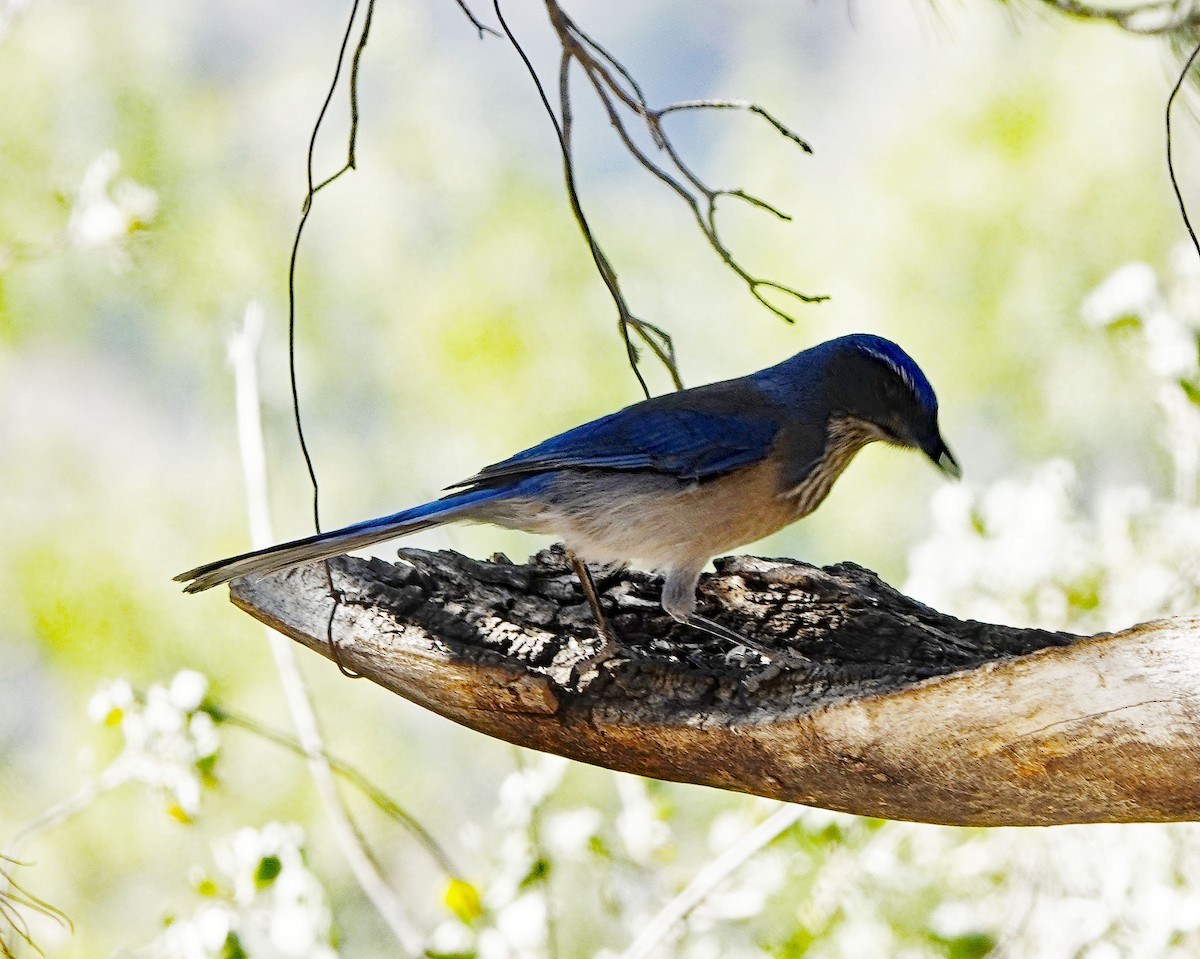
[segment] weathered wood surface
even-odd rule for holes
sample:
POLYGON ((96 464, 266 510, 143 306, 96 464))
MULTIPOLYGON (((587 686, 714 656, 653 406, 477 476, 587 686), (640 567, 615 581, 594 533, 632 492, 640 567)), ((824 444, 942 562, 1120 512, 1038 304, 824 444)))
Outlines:
POLYGON ((644 574, 622 569, 597 581, 622 651, 597 668, 576 669, 596 647, 596 627, 563 555, 547 550, 523 565, 406 549, 399 564, 349 558, 233 583, 232 601, 255 617, 328 657, 331 636, 342 664, 400 695, 480 732, 521 745, 655 778, 691 782, 872 816, 960 825, 1038 825, 1107 821, 1166 821, 1200 819, 1200 617, 1184 617, 1090 638, 956 620, 906 598, 860 567, 846 564, 820 569, 788 560, 726 559, 701 584, 702 612, 795 660, 777 674, 753 654, 678 625, 661 612, 657 584, 644 574))

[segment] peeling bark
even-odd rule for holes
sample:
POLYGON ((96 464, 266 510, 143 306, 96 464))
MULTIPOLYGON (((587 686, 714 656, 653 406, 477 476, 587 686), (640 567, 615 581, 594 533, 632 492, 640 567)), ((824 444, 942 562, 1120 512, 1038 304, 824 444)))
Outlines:
POLYGON ((563 554, 546 550, 524 565, 404 548, 400 564, 341 557, 328 564, 234 581, 231 598, 251 615, 324 655, 332 656, 331 638, 344 665, 420 705, 487 735, 581 761, 662 779, 697 783, 871 816, 959 825, 1034 825, 1110 821, 1176 821, 1200 817, 1200 617, 1183 617, 1090 637, 958 620, 924 607, 851 563, 819 569, 789 560, 727 558, 701 583, 701 612, 792 659, 794 666, 768 669, 758 655, 680 626, 661 611, 657 584, 644 573, 622 569, 597 578, 602 599, 620 643, 620 655, 593 668, 585 664, 597 645, 596 627, 563 554))

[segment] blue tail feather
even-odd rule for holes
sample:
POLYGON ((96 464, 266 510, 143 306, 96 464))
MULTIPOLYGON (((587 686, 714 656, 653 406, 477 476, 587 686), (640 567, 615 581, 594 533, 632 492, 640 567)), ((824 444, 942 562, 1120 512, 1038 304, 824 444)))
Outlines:
POLYGON ((184 592, 195 593, 249 574, 263 574, 325 559, 459 519, 469 518, 473 510, 487 502, 511 494, 508 488, 477 488, 453 494, 401 512, 205 564, 174 577, 176 581, 187 583, 184 592))

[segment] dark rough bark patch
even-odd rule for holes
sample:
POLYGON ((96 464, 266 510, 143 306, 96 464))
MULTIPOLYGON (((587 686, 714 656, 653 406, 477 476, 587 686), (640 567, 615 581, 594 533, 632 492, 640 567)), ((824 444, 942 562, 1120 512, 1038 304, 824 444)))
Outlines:
POLYGON ((329 657, 331 634, 346 665, 399 694, 467 726, 511 742, 657 778, 694 782, 871 815, 959 824, 1008 824, 1185 819, 1200 816, 1200 774, 1194 761, 1200 729, 1193 692, 1200 686, 1195 619, 1145 625, 1113 636, 1083 637, 958 620, 918 604, 852 563, 819 569, 789 560, 725 558, 700 586, 701 611, 737 632, 794 657, 794 668, 767 670, 758 655, 674 623, 659 607, 659 584, 642 572, 618 569, 597 577, 602 600, 621 643, 620 655, 595 669, 578 668, 597 647, 596 626, 561 551, 545 550, 525 565, 405 549, 400 565, 341 557, 330 564, 234 582, 233 601, 258 618, 329 657))
MULTIPOLYGON (((999 627, 943 615, 897 592, 868 570, 847 562, 822 569, 794 561, 735 557, 717 560, 717 573, 702 578, 699 611, 764 644, 802 657, 810 663, 759 681, 759 696, 747 697, 744 683, 764 671, 758 655, 672 621, 659 606, 660 581, 639 570, 619 569, 596 578, 601 598, 622 647, 620 668, 602 671, 620 699, 652 697, 668 701, 728 700, 732 708, 753 711, 759 698, 807 709, 838 699, 898 690, 917 681, 1051 646, 1064 646, 1080 637, 1064 633, 999 627)), ((544 550, 522 566, 498 555, 489 563, 455 553, 401 549, 401 565, 372 561, 352 576, 367 592, 345 597, 348 602, 392 606, 396 615, 436 636, 461 643, 464 657, 489 649, 554 679, 566 693, 581 693, 597 682, 595 674, 571 675, 570 669, 596 647, 596 626, 576 580, 560 549, 544 550)))

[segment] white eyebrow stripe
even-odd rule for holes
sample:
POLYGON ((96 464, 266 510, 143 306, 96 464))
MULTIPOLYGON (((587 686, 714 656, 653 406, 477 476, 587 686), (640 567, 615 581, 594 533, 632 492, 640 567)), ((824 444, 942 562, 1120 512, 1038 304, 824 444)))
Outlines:
POLYGON ((869 355, 881 361, 899 377, 915 396, 921 396, 921 391, 911 372, 900 365, 892 357, 869 346, 862 346, 863 351, 869 355))

